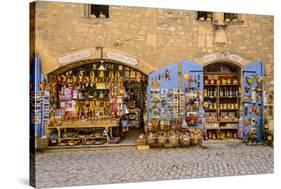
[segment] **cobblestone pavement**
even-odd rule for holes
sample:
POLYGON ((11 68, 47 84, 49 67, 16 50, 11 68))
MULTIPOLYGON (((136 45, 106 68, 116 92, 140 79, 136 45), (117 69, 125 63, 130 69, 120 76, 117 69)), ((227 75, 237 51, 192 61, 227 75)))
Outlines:
POLYGON ((45 152, 36 154, 36 177, 37 187, 54 187, 79 185, 100 184, 128 182, 151 181, 157 180, 178 179, 240 175, 255 174, 264 174, 273 173, 273 163, 274 159, 273 154, 273 148, 266 146, 249 146, 242 144, 204 144, 203 147, 151 149, 147 151, 139 151, 133 148, 108 149, 63 151, 55 152, 45 152))

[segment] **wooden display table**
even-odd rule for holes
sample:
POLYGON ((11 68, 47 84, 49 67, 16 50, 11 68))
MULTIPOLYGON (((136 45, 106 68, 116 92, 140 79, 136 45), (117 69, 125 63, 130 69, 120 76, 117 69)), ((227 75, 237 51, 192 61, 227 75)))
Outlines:
MULTIPOLYGON (((112 120, 106 120, 88 121, 80 121, 82 120, 76 121, 64 121, 60 124, 53 126, 49 126, 49 128, 53 128, 57 129, 58 135, 58 143, 60 144, 63 139, 61 135, 61 130, 64 129, 76 129, 95 128, 105 128, 105 130, 110 134, 106 136, 108 137, 103 136, 95 137, 86 137, 89 139, 98 139, 96 138, 102 139, 106 139, 108 144, 109 140, 109 135, 112 136, 112 128, 114 127, 118 127, 119 125, 119 119, 114 119, 112 120)), ((68 137, 65 139, 80 139, 82 138, 76 137, 68 137)))

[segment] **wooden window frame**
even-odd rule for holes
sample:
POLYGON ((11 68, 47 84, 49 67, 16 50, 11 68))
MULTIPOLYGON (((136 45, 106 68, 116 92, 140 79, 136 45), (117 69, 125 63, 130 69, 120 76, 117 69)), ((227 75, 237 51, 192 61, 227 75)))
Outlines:
POLYGON ((241 20, 239 14, 237 13, 224 13, 224 22, 236 22, 241 20), (225 20, 228 19, 229 19, 229 21, 225 20))
MULTIPOLYGON (((106 19, 110 18, 110 14, 109 5, 101 5, 93 4, 89 4, 88 7, 88 13, 89 17, 93 18, 102 19, 106 19), (100 17, 96 16, 98 15, 92 14, 92 9, 94 6, 98 6, 102 7, 104 6, 107 10, 107 14, 105 14, 105 17, 100 17)), ((102 12, 101 10, 100 12, 102 12)))
POLYGON ((200 21, 213 21, 214 19, 214 13, 213 12, 205 11, 197 11, 197 20, 200 21), (204 18, 204 20, 201 19, 204 18))
POLYGON ((104 5, 88 4, 84 4, 80 7, 82 7, 81 10, 82 8, 81 13, 82 11, 82 17, 89 18, 104 19, 109 19, 110 17, 110 6, 108 5, 104 5), (107 6, 107 15, 104 15, 107 17, 98 17, 94 14, 91 13, 92 7, 93 6, 107 6))

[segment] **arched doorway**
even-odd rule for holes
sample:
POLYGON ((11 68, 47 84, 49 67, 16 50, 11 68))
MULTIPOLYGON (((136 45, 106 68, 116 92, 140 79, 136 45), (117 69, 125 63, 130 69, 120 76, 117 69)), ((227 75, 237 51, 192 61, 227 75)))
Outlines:
POLYGON ((203 76, 204 80, 203 89, 203 104, 205 112, 207 137, 209 139, 221 139, 230 138, 235 139, 239 138, 238 134, 240 113, 243 109, 241 103, 241 99, 242 69, 239 65, 226 61, 220 61, 208 64, 204 66, 203 76))
POLYGON ((143 115, 146 109, 145 105, 147 81, 148 77, 141 71, 123 63, 107 59, 93 59, 72 63, 59 68, 48 74, 48 81, 50 84, 50 91, 51 105, 56 111, 52 113, 61 121, 63 128, 50 129, 49 132, 58 132, 58 143, 62 145, 81 144, 96 144, 122 142, 122 139, 130 139, 134 142, 139 133, 143 132, 144 126, 143 115), (107 138, 101 137, 107 134, 107 138))

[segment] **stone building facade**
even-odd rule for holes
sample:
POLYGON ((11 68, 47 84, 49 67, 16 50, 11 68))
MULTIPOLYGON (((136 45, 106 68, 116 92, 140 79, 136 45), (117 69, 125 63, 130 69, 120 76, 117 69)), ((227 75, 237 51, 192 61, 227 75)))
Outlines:
MULTIPOLYGON (((31 20, 31 25, 35 23, 33 30, 31 30, 31 36, 35 37, 35 41, 30 42, 34 44, 35 52, 41 57, 42 65, 42 71, 47 74, 62 66, 58 61, 60 57, 85 49, 91 50, 92 54, 86 59, 96 59, 101 57, 96 47, 103 47, 105 57, 107 52, 112 51, 137 59, 138 63, 135 67, 147 74, 161 67, 170 63, 176 63, 182 60, 191 60, 205 65, 204 57, 214 54, 220 55, 213 61, 230 61, 227 56, 222 56, 222 52, 227 52, 237 55, 241 58, 240 64, 242 65, 256 60, 260 60, 265 63, 265 72, 266 76, 269 80, 273 80, 273 64, 274 60, 273 53, 273 16, 267 16, 244 14, 239 14, 239 22, 232 24, 222 25, 209 21, 200 21, 197 17, 197 11, 151 8, 132 7, 120 6, 109 6, 109 18, 96 18, 85 15, 85 8, 87 5, 74 3, 40 2, 31 5, 31 15, 35 16, 31 20), (223 29, 223 33, 219 32, 223 29)), ((212 13, 220 24, 220 19, 223 13, 212 13)))

